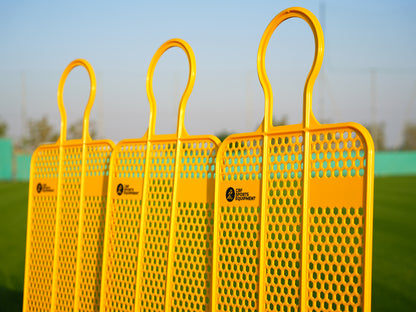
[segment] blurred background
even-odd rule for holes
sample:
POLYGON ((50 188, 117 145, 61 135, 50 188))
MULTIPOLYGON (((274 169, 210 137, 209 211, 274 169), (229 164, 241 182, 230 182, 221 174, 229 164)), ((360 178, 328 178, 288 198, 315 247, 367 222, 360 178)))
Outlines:
MULTIPOLYGON (((97 94, 90 118, 90 133, 94 139, 110 139, 116 142, 126 138, 138 138, 144 135, 148 125, 149 107, 145 88, 147 69, 153 54, 169 38, 182 38, 190 44, 195 54, 197 68, 195 85, 186 109, 185 125, 189 134, 213 134, 223 138, 229 134, 255 131, 261 123, 264 113, 264 95, 257 77, 256 59, 260 38, 271 19, 282 10, 295 5, 305 7, 314 13, 320 21, 325 37, 325 54, 322 69, 314 87, 313 112, 320 123, 359 122, 370 130, 376 146, 376 190, 373 283, 373 299, 375 310, 416 310, 416 282, 415 213, 416 136, 416 2, 409 0, 329 1, 319 0, 297 1, 106 1, 16 1, 0 2, 0 181, 0 194, 5 194, 0 210, 0 262, 0 307, 9 302, 8 310, 19 310, 22 298, 28 179, 31 152, 40 144, 57 141, 61 119, 57 105, 56 94, 60 77, 66 66, 75 58, 85 58, 93 66, 97 79, 97 94)), ((278 26, 267 48, 266 69, 273 88, 275 125, 302 123, 302 103, 304 83, 314 57, 314 38, 309 26, 303 20, 291 19, 278 26)), ((180 49, 170 49, 157 64, 153 84, 157 103, 156 134, 175 133, 178 105, 187 81, 188 63, 185 55, 180 49)), ((85 69, 75 68, 66 81, 64 98, 68 121, 68 138, 81 138, 83 113, 89 94, 90 82, 85 69)))
MULTIPOLYGON (((271 19, 282 10, 293 5, 302 6, 312 11, 320 20, 325 36, 325 55, 322 69, 314 88, 313 111, 321 123, 352 121, 362 123, 372 130, 378 149, 399 149, 406 148, 416 121, 416 6, 413 1, 264 1, 211 1, 207 3, 188 1, 163 2, 121 1, 73 1, 69 3, 51 3, 47 1, 17 1, 1 3, 0 34, 2 48, 0 52, 0 115, 2 126, 15 145, 24 150, 36 123, 42 121, 51 126, 51 133, 59 135, 60 116, 56 102, 56 93, 60 76, 67 65, 76 58, 83 58, 91 62, 97 77, 97 96, 91 115, 91 131, 98 138, 108 138, 117 142, 123 138, 142 137, 147 129, 149 109, 145 88, 147 68, 158 47, 167 40, 176 37, 186 40, 194 50, 197 67, 196 83, 188 104, 185 123, 189 134, 217 134, 221 132, 254 132, 262 120, 264 109, 263 92, 257 78, 256 57, 261 36, 271 19)), ((292 19, 282 24, 275 32, 267 49, 266 68, 273 87, 275 120, 292 124, 301 122, 303 86, 314 56, 314 39, 309 26, 301 19, 292 19)), ((154 78, 154 90, 158 106, 157 133, 175 133, 178 103, 186 84, 188 69, 187 59, 180 49, 172 49, 164 55, 157 66, 154 78)), ((89 92, 88 74, 80 68, 73 71, 67 80, 64 97, 69 127, 82 118, 89 92)))

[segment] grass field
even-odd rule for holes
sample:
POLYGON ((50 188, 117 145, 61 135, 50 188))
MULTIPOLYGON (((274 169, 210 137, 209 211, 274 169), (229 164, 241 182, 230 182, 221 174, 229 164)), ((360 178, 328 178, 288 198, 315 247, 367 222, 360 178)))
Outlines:
MULTIPOLYGON (((396 177, 394 178, 376 178, 375 184, 373 270, 372 311, 416 311, 416 177, 396 177)), ((0 311, 21 311, 24 269, 28 183, 0 183, 0 311)))
POLYGON ((393 178, 376 178, 375 185, 374 226, 373 255, 373 296, 372 301, 373 311, 416 311, 416 177, 397 177, 393 178))
POLYGON ((28 183, 0 183, 0 278, 0 311, 22 311, 23 287, 25 252, 26 230, 28 195, 28 183))

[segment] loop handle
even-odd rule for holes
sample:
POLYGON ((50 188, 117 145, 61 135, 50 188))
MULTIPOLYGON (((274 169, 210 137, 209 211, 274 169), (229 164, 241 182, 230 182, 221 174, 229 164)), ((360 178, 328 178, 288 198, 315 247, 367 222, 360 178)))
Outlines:
POLYGON ((273 108, 273 98, 272 89, 265 70, 265 56, 267 47, 272 34, 279 25, 284 21, 291 18, 296 17, 300 18, 306 21, 312 29, 315 41, 315 54, 312 66, 305 83, 303 101, 303 127, 308 129, 311 125, 311 122, 316 124, 318 123, 315 118, 312 111, 312 98, 313 86, 318 75, 322 64, 324 52, 324 39, 322 29, 318 20, 311 12, 303 8, 297 7, 292 7, 280 12, 268 25, 261 39, 258 52, 257 61, 257 66, 259 79, 265 94, 265 114, 263 126, 264 128, 264 132, 268 132, 272 128, 273 108))
POLYGON ((75 67, 80 66, 84 67, 87 71, 90 79, 90 93, 88 101, 84 112, 83 121, 82 141, 85 143, 91 140, 89 133, 89 117, 91 109, 93 105, 96 93, 96 79, 94 71, 92 67, 89 62, 83 59, 76 59, 69 64, 65 69, 60 79, 57 94, 58 107, 61 115, 61 127, 60 142, 61 144, 66 141, 67 123, 67 117, 63 99, 64 87, 67 78, 69 74, 75 67))
POLYGON ((146 87, 150 108, 149 128, 148 135, 149 137, 155 135, 155 123, 157 107, 156 106, 156 102, 153 91, 153 76, 156 65, 162 55, 169 49, 173 47, 179 47, 186 53, 189 64, 189 73, 187 85, 180 101, 178 114, 177 133, 178 138, 181 137, 184 131, 184 123, 186 103, 192 91, 195 82, 196 66, 195 57, 192 49, 188 43, 181 39, 176 38, 167 41, 161 45, 154 55, 150 63, 146 78, 146 87))

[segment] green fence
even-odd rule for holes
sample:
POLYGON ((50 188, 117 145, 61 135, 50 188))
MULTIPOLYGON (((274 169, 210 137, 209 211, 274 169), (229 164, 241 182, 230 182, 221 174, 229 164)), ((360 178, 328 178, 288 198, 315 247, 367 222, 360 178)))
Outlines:
POLYGON ((13 146, 12 141, 11 139, 7 139, 1 138, 0 141, 0 180, 11 180, 13 177, 12 173, 13 165, 13 146))
POLYGON ((396 151, 392 152, 391 151, 387 152, 375 152, 375 176, 405 176, 416 175, 416 151, 396 151))
POLYGON ((19 154, 15 156, 16 164, 16 171, 15 176, 16 180, 23 181, 28 181, 30 176, 30 169, 31 155, 27 154, 19 154))
MULTIPOLYGON (((384 152, 375 152, 375 176, 412 176, 416 175, 416 151, 388 151, 384 152)), ((28 181, 30 174, 30 168, 31 154, 13 154, 13 147, 11 139, 0 139, 0 180, 11 180, 28 181)))

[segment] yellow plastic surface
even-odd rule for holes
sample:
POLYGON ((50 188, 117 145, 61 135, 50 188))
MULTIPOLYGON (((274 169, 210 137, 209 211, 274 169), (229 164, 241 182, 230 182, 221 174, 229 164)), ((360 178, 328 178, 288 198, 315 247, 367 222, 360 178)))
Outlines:
POLYGON ((259 78, 265 94, 265 117, 257 132, 233 135, 227 138, 219 148, 216 166, 216 184, 215 195, 212 311, 371 311, 371 281, 374 147, 371 137, 364 127, 354 123, 322 125, 317 122, 311 110, 313 85, 321 67, 324 49, 323 34, 318 21, 312 13, 302 8, 289 8, 277 15, 268 26, 260 42, 257 62, 259 78), (270 37, 279 24, 292 17, 299 17, 306 21, 312 29, 316 45, 314 61, 305 85, 302 124, 273 127, 272 122, 273 99, 271 87, 265 72, 265 54, 270 37))
POLYGON ((191 48, 184 40, 172 39, 163 44, 157 51, 151 61, 147 75, 147 92, 150 104, 149 128, 143 138, 123 140, 116 146, 111 160, 105 236, 103 274, 101 297, 101 311, 205 311, 209 309, 211 289, 215 159, 219 140, 213 136, 191 136, 187 134, 184 124, 185 107, 194 84, 195 76, 195 59, 191 48), (187 86, 180 102, 177 133, 168 135, 155 135, 156 105, 152 87, 153 74, 156 64, 163 53, 172 47, 178 47, 184 50, 188 58, 190 68, 187 86))
POLYGON ((61 135, 55 144, 43 145, 37 148, 32 157, 29 190, 25 276, 23 311, 98 311, 101 279, 101 272, 108 173, 110 158, 114 145, 110 140, 92 140, 88 132, 89 116, 96 93, 96 81, 92 67, 87 61, 79 59, 69 64, 62 75, 58 89, 58 105, 61 115, 61 135), (63 100, 63 90, 66 79, 71 70, 77 66, 83 66, 88 72, 91 82, 90 96, 84 114, 82 139, 66 140, 67 121, 63 100))

